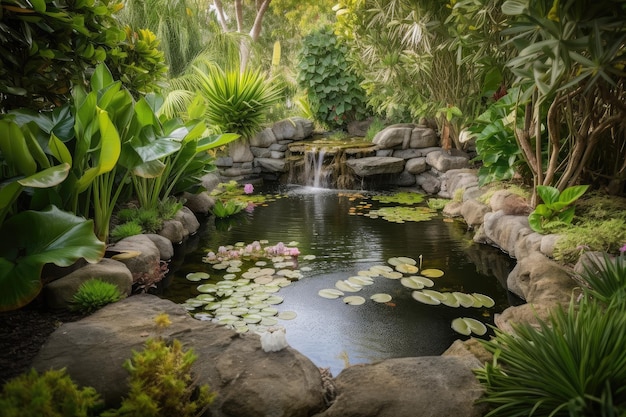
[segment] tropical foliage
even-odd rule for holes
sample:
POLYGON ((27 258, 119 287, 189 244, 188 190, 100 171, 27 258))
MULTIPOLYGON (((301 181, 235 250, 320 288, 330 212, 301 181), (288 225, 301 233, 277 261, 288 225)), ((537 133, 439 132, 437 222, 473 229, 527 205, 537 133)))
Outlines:
POLYGON ((92 313, 108 304, 114 303, 122 298, 122 295, 116 285, 99 279, 91 279, 84 282, 77 290, 72 299, 73 305, 73 309, 85 314, 89 314, 92 313))
POLYGON ((543 203, 537 205, 534 211, 528 217, 530 227, 535 231, 541 233, 546 233, 560 226, 571 224, 575 213, 575 208, 573 205, 585 192, 588 188, 588 185, 570 187, 560 192, 557 188, 548 186, 537 186, 536 190, 543 203))
POLYGON ((359 78, 351 71, 347 60, 348 48, 346 44, 339 41, 330 28, 326 27, 310 34, 304 38, 298 66, 298 83, 305 91, 316 121, 325 126, 332 128, 346 127, 349 122, 364 119, 367 114, 365 93, 359 84, 359 78))

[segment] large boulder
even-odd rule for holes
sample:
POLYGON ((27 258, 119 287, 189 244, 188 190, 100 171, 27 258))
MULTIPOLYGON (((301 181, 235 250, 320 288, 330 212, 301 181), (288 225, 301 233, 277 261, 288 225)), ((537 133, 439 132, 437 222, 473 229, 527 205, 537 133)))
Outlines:
POLYGON ((131 297, 106 307, 81 321, 64 324, 52 334, 35 359, 33 365, 39 371, 66 368, 68 373, 78 385, 95 387, 109 407, 116 407, 128 392, 128 374, 122 365, 136 351, 142 350, 146 338, 161 337, 166 340, 179 339, 186 350, 192 348, 198 357, 192 368, 197 384, 208 384, 218 395, 209 410, 212 417, 258 417, 309 416, 322 410, 324 405, 321 374, 313 363, 297 351, 289 347, 279 351, 267 353, 262 349, 259 336, 255 334, 240 334, 212 323, 195 320, 179 305, 152 295, 145 294, 131 297), (159 332, 155 326, 154 316, 165 312, 173 324, 159 332))
POLYGON ((95 264, 88 264, 48 284, 44 288, 43 293, 46 304, 51 308, 56 309, 67 309, 71 307, 73 298, 80 286, 85 282, 92 279, 98 279, 115 285, 123 296, 127 296, 131 293, 133 278, 129 269, 121 262, 104 257, 101 261, 95 264))
POLYGON ((531 252, 526 256, 519 259, 515 267, 508 277, 507 282, 508 289, 530 303, 568 303, 574 295, 574 291, 578 284, 574 280, 568 271, 554 261, 539 252, 531 252))
POLYGON ((471 370, 482 365, 474 356, 462 356, 419 357, 391 359, 371 364, 354 365, 343 370, 335 380, 337 397, 330 407, 315 417, 344 417, 348 416, 371 417, 444 417, 453 416, 458 417, 483 416, 487 406, 474 403, 484 392, 471 370))
POLYGON ((440 172, 444 172, 455 169, 467 168, 469 165, 469 156, 462 151, 454 149, 448 151, 443 150, 431 152, 426 156, 428 165, 440 172))
POLYGON ((159 250, 153 241, 145 235, 141 234, 139 235, 131 236, 123 239, 106 249, 110 252, 124 254, 128 255, 119 258, 120 262, 124 263, 130 271, 132 271, 134 283, 140 284, 147 282, 158 282, 162 277, 162 273, 160 266, 161 255, 159 250))
POLYGON ((380 148, 386 149, 400 147, 404 149, 410 148, 412 132, 416 125, 410 124, 397 124, 386 127, 375 135, 372 141, 375 144, 380 148))
POLYGON ((300 117, 293 117, 276 122, 271 128, 277 140, 287 139, 300 140, 309 137, 313 131, 313 122, 307 119, 300 117))
POLYGON ((396 174, 402 172, 404 169, 404 159, 392 157, 379 157, 369 157, 357 159, 351 159, 346 161, 346 164, 357 176, 364 177, 381 174, 396 174))
POLYGON ((422 149, 436 146, 438 142, 438 138, 435 132, 432 128, 421 126, 416 126, 412 131, 411 135, 410 144, 410 148, 422 149))
POLYGON ((228 144, 228 149, 229 155, 232 159, 233 163, 237 163, 250 162, 254 160, 254 156, 250 149, 249 141, 245 138, 241 138, 228 144))
POLYGON ((264 171, 271 172, 278 172, 280 173, 288 171, 288 166, 284 159, 262 158, 255 158, 255 165, 259 167, 264 171))
POLYGON ((484 222, 482 229, 482 233, 475 236, 474 240, 479 243, 484 243, 491 244, 500 248, 514 258, 518 258, 515 251, 516 245, 520 239, 534 232, 530 228, 527 217, 523 216, 508 215, 501 211, 485 213, 484 222))
POLYGON ((250 139, 250 146, 255 147, 267 148, 278 141, 271 128, 266 128, 260 132, 256 135, 250 139))

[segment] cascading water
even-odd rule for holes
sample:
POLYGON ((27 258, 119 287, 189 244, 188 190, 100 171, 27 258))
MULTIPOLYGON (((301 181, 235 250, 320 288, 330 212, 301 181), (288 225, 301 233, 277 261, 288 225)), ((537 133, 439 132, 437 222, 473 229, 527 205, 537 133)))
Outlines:
POLYGON ((327 172, 324 166, 324 159, 326 155, 326 148, 321 148, 313 147, 305 151, 305 174, 306 184, 315 188, 326 188, 328 185, 327 176, 327 172))

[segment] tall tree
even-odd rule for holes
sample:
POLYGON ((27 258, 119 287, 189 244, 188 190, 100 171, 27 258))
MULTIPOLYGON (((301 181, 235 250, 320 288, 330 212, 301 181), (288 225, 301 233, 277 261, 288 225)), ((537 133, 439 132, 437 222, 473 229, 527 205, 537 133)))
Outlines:
MULTIPOLYGON (((246 68, 250 55, 250 41, 255 42, 259 39, 261 32, 263 20, 272 0, 254 0, 254 17, 250 29, 247 33, 249 38, 242 37, 240 41, 240 68, 242 71, 246 68)), ((224 32, 235 31, 241 34, 245 33, 246 20, 244 14, 244 0, 234 0, 231 5, 234 13, 236 27, 233 29, 230 24, 230 20, 225 12, 224 6, 222 0, 214 0, 213 5, 219 22, 224 32)))

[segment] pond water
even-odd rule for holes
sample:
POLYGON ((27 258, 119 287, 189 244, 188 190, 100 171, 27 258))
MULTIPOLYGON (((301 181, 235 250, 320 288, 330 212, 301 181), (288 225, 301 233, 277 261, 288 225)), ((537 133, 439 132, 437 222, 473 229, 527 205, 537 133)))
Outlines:
POLYGON ((463 222, 445 220, 440 214, 428 221, 395 223, 383 219, 364 216, 363 203, 372 204, 370 210, 390 205, 368 199, 368 194, 295 186, 282 189, 280 198, 228 219, 215 221, 211 216, 202 225, 200 231, 183 246, 171 266, 171 271, 160 289, 162 297, 181 303, 200 294, 197 289, 199 283, 220 281, 227 271, 215 269, 202 260, 209 250, 216 251, 219 246, 265 240, 271 245, 296 241, 300 254, 297 267, 302 269, 302 278, 276 292, 284 302, 271 306, 280 311, 294 311, 296 318, 278 321, 285 328, 288 344, 310 358, 318 367, 329 367, 334 376, 349 364, 369 363, 386 358, 437 355, 443 353, 454 340, 468 338, 451 329, 451 321, 458 317, 471 317, 492 325, 493 315, 518 302, 500 283, 514 265, 514 261, 494 248, 474 244, 463 222), (388 258, 407 257, 418 260, 421 254, 422 269, 441 269, 445 275, 433 279, 433 289, 441 292, 454 291, 486 294, 496 302, 492 308, 469 308, 422 304, 412 297, 413 290, 400 284, 400 280, 375 277, 373 285, 364 286, 359 292, 345 295, 360 295, 367 300, 363 305, 349 305, 338 299, 323 298, 317 294, 321 289, 334 288, 337 281, 347 279, 375 265, 388 265, 388 258), (185 275, 194 272, 208 272, 212 278, 202 282, 190 282, 185 275), (368 299, 374 293, 387 293, 393 298, 389 303, 378 303, 368 299), (493 274, 500 270, 500 282, 493 274))

